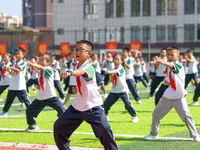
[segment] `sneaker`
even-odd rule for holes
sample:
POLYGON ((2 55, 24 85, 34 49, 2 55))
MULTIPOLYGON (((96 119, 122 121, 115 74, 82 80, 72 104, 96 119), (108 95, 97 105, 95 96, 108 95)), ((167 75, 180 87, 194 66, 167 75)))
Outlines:
POLYGON ((194 138, 193 138, 195 142, 200 142, 200 137, 198 136, 194 138))
POLYGON ((141 100, 139 100, 138 99, 137 104, 142 104, 141 100))
POLYGON ((109 117, 107 115, 106 117, 109 122, 109 117))
POLYGON ((63 103, 65 100, 65 98, 61 99, 63 98, 58 99, 63 103))
POLYGON ((107 92, 105 95, 104 93, 104 98, 107 98, 108 96, 107 92))
POLYGON ((30 126, 26 129, 24 130, 26 131, 30 132, 28 131, 34 131, 39 130, 39 128, 36 124, 34 125, 28 125, 30 126))
POLYGON ((7 118, 8 117, 7 112, 3 112, 0 114, 0 118, 7 118))
POLYGON ((150 134, 146 136, 143 137, 146 139, 157 139, 158 137, 159 136, 154 136, 150 134))
POLYGON ((149 99, 153 99, 154 97, 155 96, 151 95, 147 98, 149 99))
POLYGON ((132 122, 136 123, 139 122, 139 118, 137 117, 133 117, 132 120, 132 122))
POLYGON ((193 101, 190 105, 192 106, 199 105, 198 102, 193 101))

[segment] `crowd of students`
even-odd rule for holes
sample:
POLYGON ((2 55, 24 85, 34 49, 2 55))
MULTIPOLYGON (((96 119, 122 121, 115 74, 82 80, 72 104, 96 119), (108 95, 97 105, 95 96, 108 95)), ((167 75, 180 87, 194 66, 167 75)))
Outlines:
POLYGON ((157 138, 160 120, 174 107, 181 118, 186 124, 194 141, 200 141, 194 122, 188 108, 186 98, 187 93, 186 89, 190 81, 195 89, 193 101, 190 105, 198 105, 198 99, 200 95, 200 83, 198 83, 198 75, 200 68, 199 58, 196 59, 193 55, 193 50, 187 50, 186 54, 181 55, 179 48, 174 46, 161 49, 160 56, 153 57, 149 64, 149 74, 147 77, 147 67, 143 57, 132 57, 132 53, 128 47, 123 47, 121 53, 113 56, 112 52, 107 52, 105 57, 101 61, 98 57, 98 54, 92 54, 93 46, 90 41, 80 40, 77 44, 68 57, 63 56, 57 61, 55 53, 43 54, 36 57, 32 57, 28 62, 24 57, 24 50, 20 48, 15 49, 15 56, 12 56, 8 53, 3 56, 0 68, 1 73, 0 88, 0 95, 8 88, 7 97, 0 117, 8 117, 8 112, 16 96, 23 105, 27 107, 26 112, 26 116, 28 127, 26 131, 36 130, 39 129, 36 123, 35 119, 38 115, 46 106, 50 106, 57 111, 58 120, 54 123, 54 133, 55 141, 59 149, 69 149, 69 138, 79 125, 84 121, 88 122, 92 127, 95 134, 100 140, 105 149, 118 149, 108 122, 109 120, 108 114, 111 107, 120 97, 125 104, 125 108, 131 116, 131 121, 137 123, 139 120, 137 113, 129 98, 129 91, 137 102, 137 104, 142 104, 137 87, 138 80, 142 83, 145 88, 150 88, 149 98, 155 98, 155 103, 156 107, 153 114, 151 133, 144 138, 157 138), (33 87, 34 93, 38 89, 36 98, 32 103, 29 99, 29 87, 33 87), (68 109, 64 109, 72 94, 77 94, 72 104, 68 109), (112 81, 112 86, 108 94, 105 87, 112 81), (98 85, 103 92, 104 102, 98 91, 98 85), (60 99, 58 99, 55 90, 56 88, 60 99), (62 81, 65 86, 63 90, 61 86, 62 81), (68 90, 66 97, 63 93, 68 90))

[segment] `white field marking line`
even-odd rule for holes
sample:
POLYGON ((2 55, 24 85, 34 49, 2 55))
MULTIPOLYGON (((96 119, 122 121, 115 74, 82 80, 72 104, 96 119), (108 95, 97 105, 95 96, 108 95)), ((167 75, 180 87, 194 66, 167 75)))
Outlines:
MULTIPOLYGON (((170 137, 159 137, 154 140, 158 139, 157 140, 163 139, 161 140, 179 140, 190 141, 194 139, 190 138, 186 138, 170 137)), ((117 136, 122 137, 127 137, 138 138, 142 138, 145 136, 139 135, 135 135, 119 134, 114 134, 114 136, 119 137, 117 136)), ((25 129, 8 128, 0 128, 1 131, 18 131, 25 132, 25 129)), ((53 133, 53 131, 47 130, 34 130, 36 131, 31 131, 29 132, 44 133, 53 133)), ((78 134, 89 135, 94 135, 93 131, 92 133, 90 132, 74 132, 74 134, 78 134)))
MULTIPOLYGON (((16 104, 12 104, 12 106, 17 106, 22 104, 20 103, 14 103, 16 104)), ((4 105, 0 105, 0 109, 2 107, 4 107, 4 105)))

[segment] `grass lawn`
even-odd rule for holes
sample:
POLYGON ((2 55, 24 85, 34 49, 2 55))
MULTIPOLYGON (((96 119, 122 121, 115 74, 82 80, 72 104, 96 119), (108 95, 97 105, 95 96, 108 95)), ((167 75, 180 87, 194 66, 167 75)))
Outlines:
MULTIPOLYGON (((143 136, 149 134, 151 126, 152 112, 155 107, 154 103, 154 99, 148 99, 149 89, 144 88, 140 83, 138 87, 140 92, 139 94, 142 99, 142 105, 137 104, 130 93, 129 95, 132 103, 138 113, 139 123, 131 123, 131 117, 125 109, 122 101, 120 100, 112 107, 109 113, 110 125, 115 135, 116 134, 139 135, 143 136)), ((167 149, 171 150, 184 149, 186 150, 191 149, 199 149, 200 144, 192 141, 165 140, 158 139, 149 141, 142 138, 134 138, 128 137, 116 136, 116 141, 120 149, 127 150, 159 149, 167 149)), ((31 143, 50 144, 55 144, 54 139, 52 133, 32 133, 12 131, 4 131, 0 130, 0 141, 3 142, 31 143)), ((163 119, 161 122, 159 136, 172 137, 190 138, 190 136, 186 126, 181 120, 173 108, 163 119)), ((0 128, 11 128, 24 129, 28 127, 27 122, 26 124, 25 108, 23 108, 19 105, 20 106, 12 106, 9 112, 9 118, 0 118, 0 128)), ((90 135, 82 134, 81 133, 86 132, 90 133, 93 132, 89 124, 84 122, 75 132, 81 132, 80 134, 73 134, 70 138, 71 141, 70 146, 93 147, 103 147, 99 141, 94 135, 90 135)), ((41 130, 53 130, 53 124, 57 118, 56 112, 49 107, 46 107, 39 115, 37 118, 37 123, 41 130)), ((189 106, 190 112, 195 122, 197 128, 200 134, 200 125, 199 112, 200 106, 189 106)), ((188 104, 192 102, 193 92, 193 87, 188 87, 189 94, 187 96, 187 100, 188 104)), ((30 88, 31 95, 30 100, 33 101, 36 96, 30 88)), ((5 99, 8 92, 4 92, 1 96, 5 99)), ((14 103, 19 103, 17 98, 14 103)), ((2 101, 0 105, 3 105, 5 101, 2 101)), ((68 106, 73 102, 70 100, 68 106)), ((107 90, 109 91, 110 87, 108 85, 107 90)))

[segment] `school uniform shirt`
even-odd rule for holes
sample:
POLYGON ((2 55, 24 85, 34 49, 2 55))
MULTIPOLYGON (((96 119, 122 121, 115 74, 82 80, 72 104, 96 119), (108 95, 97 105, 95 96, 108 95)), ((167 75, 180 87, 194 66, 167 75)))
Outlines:
POLYGON ((51 67, 58 70, 55 72, 54 73, 54 80, 59 80, 60 82, 59 68, 60 70, 59 63, 59 62, 54 59, 52 63, 51 62, 51 67))
POLYGON ((6 63, 8 64, 3 63, 5 64, 1 64, 0 69, 1 73, 0 80, 0 86, 9 85, 10 79, 11 79, 11 75, 9 73, 7 76, 3 76, 5 75, 3 74, 7 72, 7 68, 6 70, 5 66, 12 66, 12 63, 10 62, 6 63))
POLYGON ((95 71, 93 67, 89 62, 89 60, 87 60, 78 68, 78 62, 75 69, 78 69, 85 71, 88 77, 89 78, 86 78, 83 76, 76 77, 76 80, 77 94, 72 104, 72 105, 76 110, 81 111, 86 111, 94 107, 98 106, 103 105, 103 101, 101 96, 98 91, 97 83, 96 82, 95 71))
POLYGON ((151 73, 155 73, 155 69, 156 63, 152 63, 154 64, 150 64, 150 71, 151 73))
POLYGON ((147 72, 146 67, 146 63, 143 61, 141 62, 142 66, 142 72, 145 73, 147 72))
POLYGON ((126 63, 130 66, 129 70, 124 64, 125 73, 126 79, 133 79, 133 65, 132 60, 128 57, 125 59, 126 63))
POLYGON ((95 60, 91 63, 95 64, 93 66, 95 70, 96 71, 94 72, 101 73, 101 70, 100 65, 98 60, 95 60))
POLYGON ((113 58, 108 58, 113 62, 106 61, 106 66, 107 70, 111 70, 110 71, 114 69, 114 67, 113 58))
POLYGON ((113 83, 111 89, 111 91, 109 92, 116 93, 121 93, 128 92, 128 87, 126 83, 125 70, 123 66, 121 64, 117 69, 118 73, 113 75, 113 83))
MULTIPOLYGON (((67 70, 69 71, 73 71, 75 68, 75 63, 73 58, 72 60, 70 60, 67 64, 67 70)), ((75 76, 70 76, 69 85, 72 86, 76 86, 76 81, 75 76)))
POLYGON ((57 96, 55 91, 54 84, 53 79, 54 81, 54 75, 53 71, 54 72, 52 68, 49 66, 45 67, 44 66, 44 70, 42 73, 40 70, 39 76, 39 80, 38 78, 40 88, 37 94, 37 99, 40 100, 46 100, 52 97, 56 97, 57 96))
POLYGON ((163 82, 163 84, 166 80, 169 84, 170 83, 169 76, 169 71, 170 71, 169 67, 166 67, 165 72, 164 71, 165 76, 163 82))
POLYGON ((187 94, 187 92, 184 87, 185 85, 185 74, 184 69, 181 63, 180 64, 178 60, 177 62, 172 62, 173 66, 174 64, 174 69, 170 69, 169 73, 168 73, 170 84, 170 86, 165 90, 167 91, 165 91, 163 96, 168 99, 179 99, 183 97, 187 94))
POLYGON ((192 61, 194 62, 187 62, 188 70, 188 74, 192 74, 197 73, 197 66, 196 68, 197 64, 196 59, 193 55, 190 59, 194 60, 192 61))
POLYGON ((30 79, 37 79, 38 77, 38 73, 31 65, 28 69, 28 73, 29 72, 31 76, 30 75, 30 79))
POLYGON ((60 68, 60 74, 67 71, 67 68, 65 67, 63 68, 62 66, 65 64, 67 64, 67 61, 63 61, 65 62, 60 62, 60 66, 61 70, 60 68))
POLYGON ((136 77, 143 76, 142 68, 142 64, 139 62, 135 62, 139 65, 135 65, 134 67, 135 75, 136 77))
POLYGON ((11 71, 11 77, 9 86, 9 90, 26 90, 25 76, 26 72, 26 66, 27 66, 26 62, 25 62, 22 60, 17 63, 18 62, 14 62, 12 65, 13 68, 19 68, 21 71, 17 73, 18 72, 11 71))
MULTIPOLYGON (((164 65, 160 64, 157 63, 155 68, 156 70, 156 76, 160 77, 164 77, 164 72, 166 68, 164 65)), ((165 57, 162 59, 165 61, 167 61, 167 58, 165 57)))
POLYGON ((134 57, 130 56, 132 57, 129 57, 133 65, 132 68, 133 68, 132 71, 132 75, 136 74, 134 72, 134 65, 135 61, 134 57))

